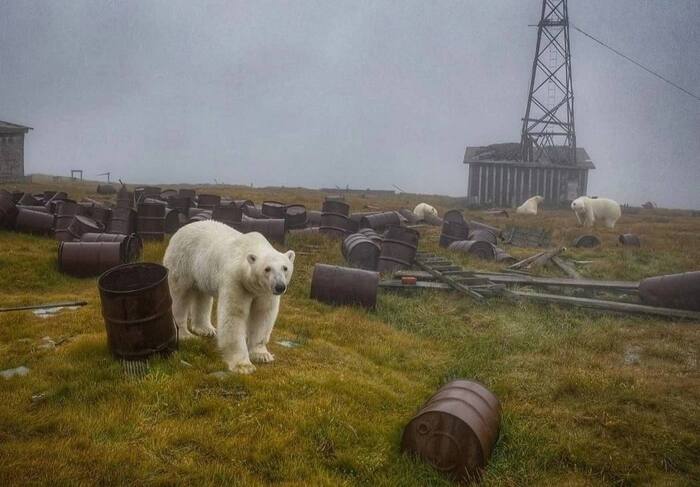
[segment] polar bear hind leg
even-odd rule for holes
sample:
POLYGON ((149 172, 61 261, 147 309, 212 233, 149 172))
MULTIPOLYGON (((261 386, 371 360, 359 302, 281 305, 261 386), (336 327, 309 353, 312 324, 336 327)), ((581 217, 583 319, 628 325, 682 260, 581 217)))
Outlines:
POLYGON ((211 316, 213 304, 213 298, 199 291, 192 291, 193 296, 191 300, 190 316, 191 320, 191 324, 190 328, 193 333, 200 336, 216 336, 216 330, 211 323, 211 316))
POLYGON ((268 351, 267 346, 273 328, 277 317, 279 306, 279 296, 273 296, 271 297, 258 297, 252 303, 250 316, 248 321, 247 338, 247 342, 251 361, 256 362, 268 363, 274 361, 274 356, 268 351))

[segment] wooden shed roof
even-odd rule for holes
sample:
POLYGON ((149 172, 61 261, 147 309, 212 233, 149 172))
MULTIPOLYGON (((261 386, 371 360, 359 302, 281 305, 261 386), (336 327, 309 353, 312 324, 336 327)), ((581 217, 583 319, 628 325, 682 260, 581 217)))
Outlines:
POLYGON ((7 134, 26 133, 33 128, 29 127, 4 121, 0 121, 0 134, 7 134))
MULTIPOLYGON (((527 162, 522 160, 520 156, 520 143, 505 143, 486 146, 470 146, 466 147, 463 164, 504 164, 533 167, 568 168, 573 167, 570 165, 552 162, 546 159, 536 162, 527 162)), ((587 169, 596 169, 588 153, 581 147, 576 147, 576 168, 587 169)))

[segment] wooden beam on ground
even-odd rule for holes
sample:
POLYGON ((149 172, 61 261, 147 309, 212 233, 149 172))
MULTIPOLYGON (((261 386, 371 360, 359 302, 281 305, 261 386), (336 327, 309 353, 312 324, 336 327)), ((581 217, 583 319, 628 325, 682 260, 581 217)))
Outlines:
POLYGON ((543 266, 550 261, 553 257, 558 255, 566 250, 565 247, 559 247, 545 252, 541 255, 529 263, 525 268, 529 270, 536 269, 543 266))
POLYGON ((61 307, 78 307, 88 305, 87 301, 74 301, 70 302, 65 302, 44 304, 34 305, 30 305, 10 307, 0 308, 0 312, 8 312, 28 310, 45 309, 49 309, 61 307))
POLYGON ((574 279, 580 279, 583 277, 576 270, 573 266, 564 261, 563 259, 558 256, 552 256, 551 261, 565 273, 570 277, 574 279))
POLYGON ((438 271, 431 268, 429 264, 422 262, 418 257, 415 261, 416 265, 437 279, 447 284, 451 287, 471 297, 480 301, 485 298, 479 293, 460 283, 455 279, 445 275, 438 271))
POLYGON ((508 265, 508 269, 519 269, 523 266, 528 264, 537 258, 544 254, 544 252, 540 252, 538 253, 533 255, 513 264, 509 266, 508 265))

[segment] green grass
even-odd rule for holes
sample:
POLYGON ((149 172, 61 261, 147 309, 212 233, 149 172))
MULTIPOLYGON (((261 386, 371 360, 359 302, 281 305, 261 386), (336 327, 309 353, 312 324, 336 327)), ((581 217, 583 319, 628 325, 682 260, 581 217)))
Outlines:
MULTIPOLYGON (((700 376, 697 363, 700 350, 699 323, 677 323, 655 319, 590 313, 575 309, 495 300, 478 303, 448 292, 381 293, 375 313, 351 307, 331 307, 308 299, 311 274, 315 262, 342 263, 338 244, 317 236, 291 237, 287 245, 299 252, 291 288, 285 297, 270 347, 277 359, 249 376, 230 375, 222 380, 208 374, 225 369, 212 340, 198 339, 184 343, 171 358, 153 361, 149 375, 141 379, 126 377, 108 354, 95 279, 76 279, 61 275, 56 268, 56 243, 50 239, 0 231, 0 306, 78 299, 88 299, 89 306, 42 319, 29 312, 0 313, 0 369, 25 365, 31 368, 29 376, 0 381, 0 485, 52 484, 205 485, 451 485, 428 466, 401 454, 398 447, 403 426, 436 388, 454 377, 481 380, 499 397, 503 406, 502 433, 484 479, 484 485, 688 485, 700 483, 700 376), (40 348, 42 336, 64 340, 54 351, 40 348), (629 349, 639 354, 639 363, 624 363, 629 349), (284 348, 275 341, 296 340, 301 347, 284 348)), ((700 219, 655 210, 621 218, 619 231, 639 233, 645 246, 635 251, 616 246, 616 232, 596 230, 604 243, 599 249, 569 249, 568 256, 596 262, 581 271, 588 277, 635 280, 655 274, 699 269, 700 219)), ((580 231, 567 211, 526 219, 486 219, 493 224, 514 223, 552 228, 554 243, 567 245, 580 231)), ((418 197, 398 197, 384 200, 353 199, 354 208, 412 206, 418 197)), ((319 207, 322 195, 312 191, 287 190, 277 199, 319 207)), ((421 249, 437 252, 437 228, 423 233, 421 249)), ((166 244, 147 244, 144 260, 160 261, 166 244)), ((450 256, 469 268, 498 269, 499 265, 450 256)), ((246 190, 245 196, 260 201, 274 196, 274 190, 246 190)), ((512 255, 526 257, 532 250, 511 248, 512 255)), ((239 194, 244 190, 220 188, 222 194, 239 194)), ((442 211, 451 201, 434 198, 442 211)))

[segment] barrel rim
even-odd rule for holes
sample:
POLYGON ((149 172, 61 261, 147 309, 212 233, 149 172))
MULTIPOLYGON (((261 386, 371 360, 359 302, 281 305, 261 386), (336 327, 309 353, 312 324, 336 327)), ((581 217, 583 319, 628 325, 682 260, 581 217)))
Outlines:
POLYGON ((127 263, 116 266, 104 272, 98 279, 98 287, 100 291, 112 294, 118 294, 127 295, 152 289, 162 285, 163 281, 167 281, 170 269, 160 264, 152 262, 133 262, 131 263, 127 263), (136 289, 122 290, 116 290, 105 288, 103 284, 105 279, 112 273, 121 271, 127 268, 132 268, 135 267, 149 267, 165 270, 163 277, 142 287, 136 289))

